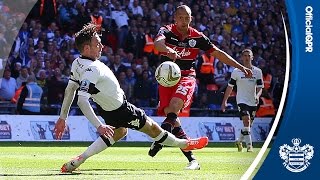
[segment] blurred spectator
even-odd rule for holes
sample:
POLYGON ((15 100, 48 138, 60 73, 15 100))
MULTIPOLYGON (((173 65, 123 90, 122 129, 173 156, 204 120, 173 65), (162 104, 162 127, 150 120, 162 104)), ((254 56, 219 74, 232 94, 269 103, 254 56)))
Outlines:
POLYGON ((114 62, 110 64, 109 68, 113 71, 116 76, 119 76, 120 72, 125 72, 126 70, 126 66, 122 64, 120 55, 116 54, 114 57, 114 62))
POLYGON ((15 79, 19 77, 22 66, 20 62, 16 62, 15 64, 14 62, 14 67, 12 71, 11 69, 11 77, 15 78, 15 79))
POLYGON ((126 80, 126 82, 130 88, 129 89, 129 90, 127 97, 129 101, 130 100, 133 98, 134 92, 134 86, 136 82, 136 80, 133 70, 131 68, 127 68, 125 82, 126 80))
POLYGON ((53 74, 53 76, 49 79, 47 83, 48 83, 48 101, 49 105, 56 104, 61 104, 63 99, 64 93, 65 87, 66 89, 66 84, 63 80, 63 78, 61 72, 59 68, 55 68, 53 74))
POLYGON ((28 70, 28 68, 24 66, 24 67, 21 68, 20 74, 19 76, 16 80, 16 87, 17 87, 19 88, 22 84, 23 82, 27 82, 27 79, 29 75, 28 70))
POLYGON ((139 0, 133 0, 133 5, 128 7, 131 9, 129 10, 131 10, 133 15, 138 15, 138 14, 142 16, 144 15, 143 12, 142 8, 141 7, 140 5, 139 7, 139 0))
POLYGON ((38 18, 40 17, 41 22, 44 26, 48 26, 51 22, 55 20, 57 13, 58 9, 57 0, 38 0, 31 11, 31 13, 30 13, 33 18, 38 18))
POLYGON ((152 92, 156 91, 154 90, 156 89, 152 89, 152 83, 150 79, 149 78, 149 74, 147 70, 145 70, 141 73, 143 74, 138 78, 134 88, 135 102, 136 105, 142 107, 149 107, 150 105, 150 101, 152 98, 152 92))
POLYGON ((226 88, 226 87, 228 83, 228 77, 231 75, 228 75, 228 67, 220 61, 218 61, 215 66, 214 77, 215 84, 217 84, 219 88, 220 91, 222 91, 222 89, 226 88))
POLYGON ((17 110, 18 114, 27 115, 35 115, 40 114, 41 105, 41 101, 43 92, 42 88, 35 82, 36 80, 35 76, 33 74, 29 76, 28 76, 26 85, 22 90, 20 97, 17 104, 17 110))
POLYGON ((134 27, 131 27, 126 40, 126 46, 125 51, 133 53, 135 57, 140 58, 142 57, 143 53, 143 49, 145 45, 145 35, 140 32, 139 32, 137 27, 136 26, 132 26, 134 27))
POLYGON ((132 86, 131 88, 130 85, 126 80, 126 73, 124 72, 120 72, 118 78, 118 79, 120 86, 123 90, 128 100, 129 99, 131 98, 131 95, 129 94, 131 91, 132 86))
POLYGON ((3 78, 0 79, 1 86, 0 87, 0 100, 3 101, 10 101, 14 95, 17 88, 16 80, 15 79, 11 77, 11 73, 10 69, 5 69, 4 73, 3 78))
POLYGON ((117 27, 118 35, 118 47, 123 48, 124 48, 124 43, 127 37, 128 33, 128 21, 129 19, 127 13, 122 10, 120 2, 116 1, 114 5, 115 6, 115 10, 112 11, 111 14, 112 19, 115 21, 117 27))

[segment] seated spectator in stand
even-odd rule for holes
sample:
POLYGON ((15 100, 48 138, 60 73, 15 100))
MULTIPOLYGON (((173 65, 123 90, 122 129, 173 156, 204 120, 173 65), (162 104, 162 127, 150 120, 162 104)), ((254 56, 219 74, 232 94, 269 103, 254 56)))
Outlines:
POLYGON ((17 63, 14 63, 14 67, 12 71, 11 72, 12 76, 11 74, 11 77, 15 78, 15 79, 19 77, 22 66, 23 65, 19 62, 15 62, 17 63))
POLYGON ((228 83, 228 79, 227 78, 231 75, 228 75, 228 67, 220 61, 219 60, 216 64, 215 70, 214 72, 214 76, 215 84, 218 85, 219 89, 219 91, 221 91, 226 88, 228 83))
POLYGON ((17 112, 18 114, 27 115, 36 115, 40 114, 41 102, 41 100, 43 92, 41 87, 35 82, 36 80, 35 76, 33 74, 28 76, 26 85, 22 90, 20 97, 17 104, 17 112))
POLYGON ((120 72, 118 78, 117 76, 120 86, 124 92, 127 98, 128 99, 129 99, 128 96, 131 90, 130 87, 131 89, 130 85, 126 80, 126 76, 125 72, 120 72))
POLYGON ((137 106, 144 107, 149 107, 150 105, 150 101, 152 97, 152 91, 153 91, 152 87, 152 83, 149 78, 149 75, 147 70, 145 70, 142 72, 142 76, 138 78, 136 83, 134 87, 134 96, 136 99, 135 103, 137 106))
POLYGON ((19 77, 16 79, 16 84, 17 82, 16 87, 20 88, 19 87, 23 84, 21 83, 26 82, 29 75, 28 72, 28 68, 26 67, 22 67, 20 73, 19 77))
POLYGON ((120 72, 125 72, 126 70, 126 66, 122 64, 120 55, 116 54, 114 57, 114 62, 110 64, 109 68, 113 71, 116 76, 119 76, 120 72))
POLYGON ((50 112, 48 105, 48 82, 47 77, 46 70, 42 69, 38 72, 37 77, 37 81, 36 81, 37 83, 42 89, 43 90, 42 99, 41 112, 45 114, 48 114, 49 110, 50 112))
POLYGON ((62 103, 63 98, 64 94, 64 89, 65 91, 66 85, 64 81, 63 81, 61 72, 59 68, 56 68, 53 73, 54 74, 48 82, 48 101, 49 105, 55 104, 59 104, 62 103))
POLYGON ((0 79, 0 100, 3 101, 10 101, 14 95, 16 90, 17 90, 16 81, 15 79, 11 77, 11 73, 10 69, 5 69, 4 73, 3 78, 0 79))

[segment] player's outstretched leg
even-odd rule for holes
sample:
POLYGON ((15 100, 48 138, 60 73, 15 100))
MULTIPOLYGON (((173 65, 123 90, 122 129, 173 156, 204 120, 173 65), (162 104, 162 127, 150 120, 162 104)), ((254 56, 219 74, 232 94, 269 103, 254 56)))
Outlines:
MULTIPOLYGON (((171 133, 173 133, 172 132, 174 128, 175 123, 177 119, 177 115, 174 113, 168 113, 166 118, 161 125, 161 128, 171 133)), ((149 156, 153 157, 162 149, 163 145, 160 144, 155 141, 156 142, 153 142, 148 153, 149 156)))
POLYGON ((72 172, 75 170, 82 164, 90 157, 101 152, 111 146, 117 141, 121 139, 126 135, 128 131, 127 128, 119 128, 114 130, 114 136, 109 138, 105 137, 107 136, 102 135, 87 148, 85 152, 84 152, 80 155, 74 158, 68 162, 64 164, 63 165, 61 168, 61 172, 63 173, 72 172))
POLYGON ((195 139, 179 139, 177 138, 172 134, 168 132, 163 130, 158 124, 148 117, 147 118, 146 124, 139 130, 147 134, 154 139, 154 141, 160 144, 169 146, 173 146, 181 148, 183 151, 187 151, 204 148, 208 143, 208 138, 206 137, 202 137, 195 139))

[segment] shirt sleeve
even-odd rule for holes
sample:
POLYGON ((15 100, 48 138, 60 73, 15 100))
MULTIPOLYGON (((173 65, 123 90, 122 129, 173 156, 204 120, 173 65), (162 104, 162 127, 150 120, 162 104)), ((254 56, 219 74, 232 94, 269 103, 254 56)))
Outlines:
POLYGON ((234 70, 231 74, 231 79, 229 81, 228 86, 233 87, 236 85, 236 81, 237 79, 235 71, 234 70))
POLYGON ((83 96, 89 97, 93 94, 98 94, 96 93, 100 92, 96 87, 96 83, 97 83, 100 77, 100 73, 98 69, 95 67, 91 67, 89 66, 85 71, 83 75, 82 76, 80 86, 78 93, 78 95, 83 96))
POLYGON ((263 78, 261 77, 263 77, 262 72, 263 71, 259 70, 257 76, 257 87, 264 88, 263 78))
POLYGON ((168 36, 169 30, 164 26, 160 28, 157 35, 156 34, 155 40, 162 37, 167 38, 168 36))
POLYGON ((200 41, 200 45, 199 48, 204 51, 205 51, 210 54, 211 53, 216 50, 218 49, 210 40, 209 38, 202 33, 201 34, 202 36, 199 41, 200 41))
POLYGON ((74 62, 78 60, 77 59, 72 63, 71 72, 71 73, 69 81, 71 81, 76 82, 79 86, 80 84, 80 80, 79 75, 76 69, 77 67, 75 63, 77 62, 74 62))

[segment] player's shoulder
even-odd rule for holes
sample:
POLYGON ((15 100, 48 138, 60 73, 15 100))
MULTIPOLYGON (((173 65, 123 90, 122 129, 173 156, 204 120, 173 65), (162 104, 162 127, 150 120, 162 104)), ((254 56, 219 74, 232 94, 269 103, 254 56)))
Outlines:
POLYGON ((242 71, 238 68, 233 68, 235 69, 231 72, 234 73, 241 73, 242 71))
POLYGON ((174 26, 176 25, 173 24, 168 24, 163 26, 159 29, 161 30, 172 31, 174 26))
POLYGON ((259 67, 253 66, 252 67, 253 71, 262 72, 262 71, 259 67))
POLYGON ((200 37, 204 36, 203 33, 192 27, 189 27, 189 29, 191 37, 197 38, 197 37, 201 38, 200 37))

